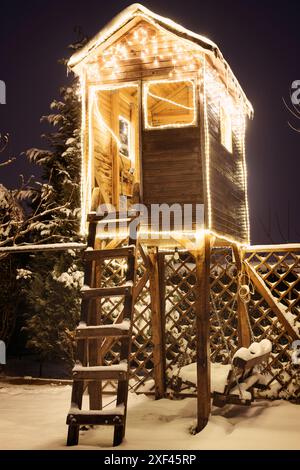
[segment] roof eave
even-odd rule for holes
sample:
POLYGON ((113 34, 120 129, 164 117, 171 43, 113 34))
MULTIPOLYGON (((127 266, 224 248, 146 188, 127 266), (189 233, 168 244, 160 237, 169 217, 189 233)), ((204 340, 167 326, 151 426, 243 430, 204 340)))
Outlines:
POLYGON ((189 30, 169 19, 156 14, 140 4, 136 3, 126 8, 112 19, 103 29, 80 50, 71 56, 67 65, 77 73, 81 63, 96 49, 105 43, 109 38, 115 34, 128 23, 139 16, 143 17, 147 17, 156 23, 161 27, 175 34, 185 40, 194 43, 206 53, 210 54, 221 61, 228 69, 231 73, 234 80, 238 86, 242 97, 246 104, 249 116, 252 116, 254 112, 253 107, 243 90, 229 65, 225 60, 220 50, 216 44, 210 40, 189 30))

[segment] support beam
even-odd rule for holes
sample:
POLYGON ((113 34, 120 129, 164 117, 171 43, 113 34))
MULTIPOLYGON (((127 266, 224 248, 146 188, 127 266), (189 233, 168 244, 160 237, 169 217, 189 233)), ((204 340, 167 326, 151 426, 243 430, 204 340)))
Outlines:
POLYGON ((284 313, 284 307, 273 295, 270 289, 266 285, 265 283, 253 267, 245 260, 245 265, 249 276, 254 285, 257 290, 267 303, 272 310, 277 315, 278 319, 285 329, 288 334, 290 335, 293 340, 297 340, 300 338, 296 332, 285 316, 284 313))
MULTIPOLYGON (((247 304, 242 301, 239 295, 237 297, 237 303, 238 325, 238 344, 239 348, 243 347, 248 348, 251 343, 251 336, 250 321, 247 304)), ((244 281, 242 277, 242 280, 239 275, 242 271, 242 266, 244 255, 244 253, 240 251, 239 247, 237 245, 233 245, 232 247, 235 259, 235 261, 238 273, 237 288, 238 293, 241 285, 244 281)))
POLYGON ((207 424, 211 410, 211 397, 210 374, 210 346, 209 342, 210 334, 210 308, 209 304, 210 288, 210 235, 206 234, 204 238, 204 243, 202 248, 198 252, 195 257, 196 265, 197 283, 195 308, 196 312, 197 342, 197 427, 196 431, 200 432, 207 424))
POLYGON ((161 307, 159 270, 158 263, 158 255, 157 249, 151 249, 149 252, 149 275, 150 285, 151 307, 152 333, 154 367, 155 389, 155 395, 156 399, 164 398, 165 394, 165 353, 163 345, 163 335, 161 307))

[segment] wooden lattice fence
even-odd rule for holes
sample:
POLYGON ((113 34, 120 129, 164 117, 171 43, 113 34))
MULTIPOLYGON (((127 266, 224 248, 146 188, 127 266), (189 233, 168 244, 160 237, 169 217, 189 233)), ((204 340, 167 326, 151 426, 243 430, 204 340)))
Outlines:
MULTIPOLYGON (((253 332, 256 340, 270 338, 273 344, 272 359, 268 365, 263 371, 266 375, 266 383, 270 386, 270 390, 259 394, 264 396, 290 398, 300 398, 300 367, 293 363, 292 356, 297 345, 291 335, 287 333, 278 319, 265 300, 256 290, 251 299, 249 310, 253 332)), ((247 260, 263 280, 274 296, 280 303, 286 312, 285 316, 299 337, 300 319, 300 247, 284 247, 264 247, 251 250, 247 254, 247 260)))
MULTIPOLYGON (((174 252, 161 252, 159 256, 160 262, 161 302, 163 307, 164 355, 167 386, 175 370, 196 360, 196 327, 195 323, 196 277, 196 268, 193 256, 186 252, 179 252, 179 257, 174 257, 174 252)), ((226 364, 230 363, 232 356, 238 347, 237 280, 237 268, 230 248, 214 248, 211 255, 211 334, 210 338, 211 354, 211 361, 226 364)), ((258 396, 293 398, 300 396, 299 367, 292 363, 293 339, 284 329, 278 318, 252 284, 253 293, 249 306, 249 315, 254 341, 260 341, 265 338, 269 338, 273 344, 272 358, 269 364, 262 369, 266 384, 271 388, 263 392, 257 392, 258 396)), ((300 246, 298 250, 281 252, 274 249, 266 252, 255 249, 246 253, 246 259, 262 278, 273 294, 288 310, 288 318, 296 330, 300 325, 300 246)), ((146 256, 140 256, 138 265, 131 366, 132 376, 131 385, 139 392, 154 393, 154 370, 151 311, 151 301, 146 256)), ((110 286, 122 283, 126 265, 124 260, 107 262, 101 266, 102 285, 110 286)), ((101 312, 104 322, 116 321, 121 314, 121 299, 102 299, 101 312)), ((107 351, 103 358, 105 364, 118 363, 119 343, 105 345, 107 351)), ((103 390, 109 391, 116 384, 106 383, 103 390)))

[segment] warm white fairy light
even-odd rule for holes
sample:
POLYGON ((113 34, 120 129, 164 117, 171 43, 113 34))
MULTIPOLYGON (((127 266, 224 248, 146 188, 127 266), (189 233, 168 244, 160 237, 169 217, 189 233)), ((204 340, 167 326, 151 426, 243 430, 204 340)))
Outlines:
POLYGON ((88 156, 88 160, 87 183, 87 188, 86 205, 86 209, 88 212, 91 208, 92 191, 93 183, 92 185, 93 165, 93 145, 94 141, 93 122, 93 113, 95 100, 95 96, 92 90, 90 90, 89 97, 89 107, 88 111, 89 127, 89 132, 88 143, 89 147, 88 156))
POLYGON ((85 161, 84 157, 85 151, 86 126, 86 74, 84 69, 80 77, 81 91, 81 143, 82 160, 81 163, 81 185, 80 189, 81 205, 81 216, 80 231, 81 235, 85 235, 86 231, 86 220, 87 216, 86 211, 86 197, 87 193, 85 188, 86 174, 85 161))
POLYGON ((205 151, 206 185, 207 203, 208 219, 208 229, 210 230, 212 227, 212 202, 211 198, 210 177, 210 144, 209 127, 207 107, 207 68, 206 61, 204 61, 203 68, 203 94, 204 126, 204 141, 205 151))
MULTIPOLYGON (((203 244, 205 235, 209 235, 217 239, 217 243, 219 241, 228 243, 230 245, 234 244, 241 248, 247 246, 247 244, 241 242, 233 237, 223 235, 216 231, 207 229, 199 229, 194 231, 178 230, 162 231, 152 230, 150 224, 150 228, 146 228, 146 226, 141 227, 139 231, 139 240, 165 240, 173 244, 181 241, 185 245, 184 250, 185 252, 187 247, 192 251, 197 250, 203 244)), ((111 230, 98 232, 96 237, 98 240, 115 239, 122 239, 127 237, 129 233, 129 227, 124 227, 119 230, 113 229, 111 230)))
MULTIPOLYGON (((143 107, 145 127, 147 129, 155 129, 178 128, 185 127, 195 125, 197 121, 197 103, 195 85, 195 81, 192 79, 185 78, 183 79, 178 79, 168 80, 164 79, 160 80, 154 80, 144 83, 143 102, 143 107), (183 123, 165 124, 156 126, 152 126, 149 122, 148 117, 148 106, 149 86, 156 84, 168 84, 177 83, 188 83, 192 86, 193 100, 193 107, 188 107, 184 108, 193 111, 193 120, 189 123, 183 123)), ((171 104, 176 105, 172 100, 164 99, 171 104)), ((159 99, 163 99, 160 96, 159 99)), ((184 105, 179 105, 182 107, 184 105)))
POLYGON ((246 135, 246 117, 244 113, 241 117, 243 123, 241 127, 240 125, 241 136, 240 136, 242 147, 242 154, 243 162, 244 174, 243 176, 245 197, 246 211, 246 222, 247 234, 247 238, 248 246, 251 242, 250 221, 249 207, 248 190, 248 177, 246 159, 245 137, 246 135))

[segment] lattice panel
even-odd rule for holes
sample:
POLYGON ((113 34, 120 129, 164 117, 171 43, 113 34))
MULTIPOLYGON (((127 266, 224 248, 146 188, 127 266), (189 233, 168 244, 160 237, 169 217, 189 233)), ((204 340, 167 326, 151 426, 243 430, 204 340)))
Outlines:
POLYGON ((226 364, 230 363, 230 355, 234 354, 238 345, 237 329, 238 325, 237 316, 237 270, 232 258, 232 253, 231 249, 213 249, 211 255, 211 276, 210 280, 211 290, 211 335, 210 339, 211 355, 212 362, 216 362, 226 364))
MULTIPOLYGON (((151 323, 151 301, 149 287, 149 282, 148 280, 138 297, 135 303, 134 316, 131 368, 132 368, 132 377, 136 382, 135 389, 137 390, 144 386, 145 382, 153 378, 153 349, 151 323)), ((137 283, 141 280, 146 270, 141 257, 138 261, 137 283)))
MULTIPOLYGON (((254 335, 257 341, 266 338, 271 340, 273 344, 272 358, 269 365, 262 369, 265 376, 266 384, 270 386, 270 390, 259 394, 265 396, 289 398, 300 398, 300 369, 298 365, 293 364, 292 357, 293 350, 292 346, 293 340, 284 330, 276 315, 270 309, 262 297, 255 291, 249 306, 249 311, 254 335)), ((299 302, 300 288, 300 248, 298 252, 286 251, 254 251, 247 254, 248 261, 255 269, 264 281, 273 294, 286 308, 289 313, 288 317, 290 322, 296 330, 300 327, 300 306, 299 302)))
POLYGON ((248 253, 248 262, 252 265, 262 278, 273 294, 287 309, 291 315, 290 319, 294 326, 300 327, 300 248, 298 252, 286 251, 256 252, 248 253))
MULTIPOLYGON (((175 260, 173 255, 165 255, 166 310, 165 314, 166 322, 165 336, 166 340, 166 350, 167 372, 170 377, 174 368, 188 364, 196 360, 196 331, 194 304, 195 300, 196 270, 194 258, 189 254, 181 252, 179 260, 175 260)), ((231 361, 229 352, 234 353, 237 347, 237 340, 236 285, 236 268, 232 260, 231 250, 221 250, 213 250, 211 260, 211 278, 210 278, 212 294, 218 314, 216 314, 211 302, 211 361, 216 362, 221 362, 225 364, 231 361), (220 325, 222 325, 224 336, 220 333, 220 325), (229 350, 225 349, 228 344, 229 350)))
POLYGON ((186 253, 181 253, 179 260, 175 260, 173 255, 169 256, 165 255, 165 288, 166 292, 165 303, 165 332, 166 354, 166 367, 167 373, 171 372, 172 368, 182 365, 188 364, 195 361, 196 341, 196 329, 194 303, 196 298, 195 293, 196 278, 195 271, 195 263, 193 257, 186 253))
MULTIPOLYGON (((194 258, 188 252, 180 252, 177 261, 172 253, 164 254, 165 312, 165 343, 167 378, 173 376, 172 370, 195 361, 196 353, 195 308, 194 310, 196 278, 194 258)), ((213 249, 211 256, 211 273, 210 280, 213 302, 211 302, 211 361, 225 364, 230 362, 230 358, 238 347, 237 294, 237 270, 233 260, 231 249, 213 249)), ((260 341, 265 338, 270 339, 274 345, 270 365, 262 368, 266 384, 271 386, 271 390, 264 392, 263 396, 299 397, 300 391, 300 370, 291 362, 292 340, 284 330, 277 318, 260 295, 256 291, 249 305, 250 320, 255 340, 260 341)), ((298 252, 249 252, 246 257, 263 279, 272 292, 288 309, 291 321, 300 326, 300 247, 298 252)), ((131 369, 135 390, 151 392, 153 388, 153 352, 151 324, 151 303, 149 285, 147 280, 136 299, 134 318, 131 369)), ((125 280, 126 260, 104 262, 100 269, 102 286, 111 286, 121 284, 125 280)), ((101 315, 105 324, 115 321, 122 311, 123 299, 103 299, 100 306, 101 315)), ((105 364, 119 363, 119 344, 117 340, 103 358, 105 364)), ((138 258, 137 285, 145 275, 146 268, 141 257, 138 258)), ((109 391, 114 384, 106 383, 103 388, 109 391)), ((261 396, 263 392, 256 392, 261 396)))

